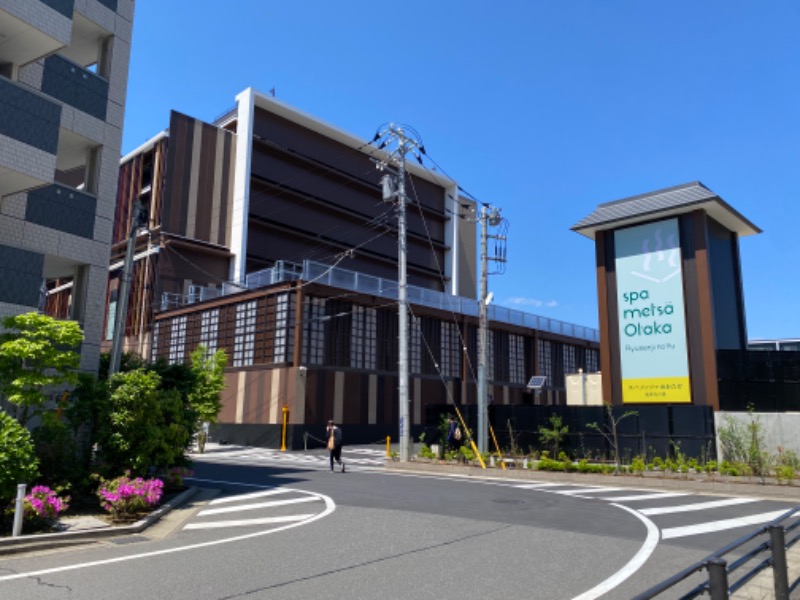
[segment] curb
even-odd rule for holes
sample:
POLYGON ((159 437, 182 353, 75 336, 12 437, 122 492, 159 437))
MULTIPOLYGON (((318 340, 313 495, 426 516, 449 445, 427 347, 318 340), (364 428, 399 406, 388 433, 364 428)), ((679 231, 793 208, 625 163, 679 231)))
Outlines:
POLYGON ((25 535, 0 539, 0 556, 5 555, 25 552, 51 549, 81 544, 97 539, 129 535, 140 533, 158 521, 167 514, 190 499, 199 492, 200 488, 190 487, 140 520, 130 525, 122 526, 109 525, 80 531, 25 535))
POLYGON ((498 468, 483 469, 476 466, 466 465, 427 463, 412 461, 405 463, 386 461, 386 471, 422 474, 434 474, 468 478, 477 478, 503 481, 508 480, 559 482, 566 484, 584 484, 588 486, 604 486, 611 485, 630 488, 649 488, 723 495, 751 496, 769 500, 790 501, 800 504, 800 487, 796 485, 763 485, 755 483, 726 480, 705 480, 675 477, 636 476, 621 474, 564 473, 513 468, 504 471, 498 468))

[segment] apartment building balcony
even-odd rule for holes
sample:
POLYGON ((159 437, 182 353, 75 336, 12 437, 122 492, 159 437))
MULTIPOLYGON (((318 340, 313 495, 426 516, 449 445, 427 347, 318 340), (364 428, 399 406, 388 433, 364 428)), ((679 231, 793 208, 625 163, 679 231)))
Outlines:
POLYGON ((53 182, 56 165, 61 117, 61 106, 56 102, 34 91, 22 84, 0 77, 0 197, 53 182))
POLYGON ((105 122, 107 109, 109 92, 109 84, 107 80, 88 69, 62 55, 54 54, 45 58, 41 84, 41 91, 45 94, 100 120, 105 122))
POLYGON ((59 183, 28 191, 27 197, 25 219, 26 221, 91 240, 94 232, 97 200, 95 196, 59 183))
POLYGON ((12 78, 15 68, 45 56, 69 44, 71 39, 74 0, 1 0, 0 5, 0 74, 12 78))

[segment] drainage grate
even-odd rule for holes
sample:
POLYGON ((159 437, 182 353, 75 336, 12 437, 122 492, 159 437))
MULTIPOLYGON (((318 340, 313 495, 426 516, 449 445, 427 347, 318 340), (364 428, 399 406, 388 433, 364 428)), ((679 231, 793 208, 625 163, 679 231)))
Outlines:
POLYGON ((122 545, 141 542, 148 541, 148 537, 140 535, 132 535, 125 537, 111 540, 111 542, 117 545, 122 545))

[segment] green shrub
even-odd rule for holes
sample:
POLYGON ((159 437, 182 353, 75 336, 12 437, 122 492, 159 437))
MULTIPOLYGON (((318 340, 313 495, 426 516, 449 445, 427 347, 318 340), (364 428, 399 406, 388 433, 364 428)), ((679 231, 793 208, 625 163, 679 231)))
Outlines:
POLYGON ((631 462, 629 470, 634 473, 643 473, 646 469, 646 465, 643 457, 637 455, 631 462))
POLYGON ((740 476, 742 473, 741 468, 741 464, 737 463, 736 464, 726 460, 723 460, 719 467, 719 472, 721 475, 740 476))
POLYGON ((39 462, 40 478, 51 486, 65 486, 71 488, 73 483, 81 480, 84 474, 75 439, 65 424, 52 413, 42 414, 42 424, 32 431, 32 439, 39 462))
POLYGON ((419 454, 420 457, 428 459, 432 459, 437 458, 435 454, 424 442, 421 446, 419 454))
POLYGON ((545 471, 564 471, 565 469, 564 462, 555 460, 543 456, 540 460, 538 464, 538 469, 545 471))
POLYGON ((718 466, 717 461, 713 460, 711 460, 706 463, 705 468, 706 473, 712 473, 717 470, 718 466))
POLYGON ((779 481, 783 481, 790 482, 794 479, 795 475, 795 470, 793 466, 787 465, 780 465, 776 467, 775 472, 776 477, 779 481))
POLYGON ((38 461, 30 434, 22 425, 9 415, 0 411, 0 501, 4 504, 13 500, 16 496, 17 485, 21 483, 30 483, 38 477, 38 461))

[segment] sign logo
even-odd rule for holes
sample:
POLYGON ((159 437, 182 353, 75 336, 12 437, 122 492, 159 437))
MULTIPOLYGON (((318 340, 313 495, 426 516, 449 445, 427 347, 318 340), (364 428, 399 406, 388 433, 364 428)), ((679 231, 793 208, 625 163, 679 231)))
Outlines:
POLYGON ((624 403, 691 403, 689 380, 680 244, 677 218, 615 231, 618 314, 622 377, 622 394, 624 403))

